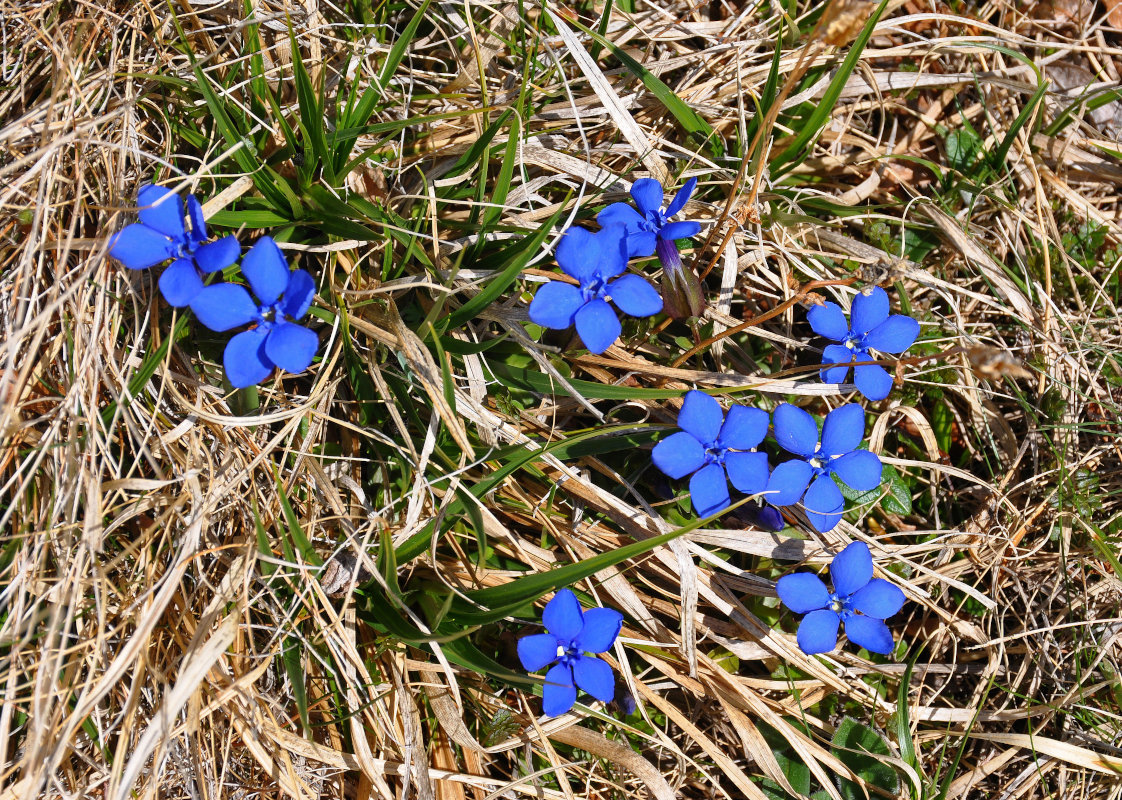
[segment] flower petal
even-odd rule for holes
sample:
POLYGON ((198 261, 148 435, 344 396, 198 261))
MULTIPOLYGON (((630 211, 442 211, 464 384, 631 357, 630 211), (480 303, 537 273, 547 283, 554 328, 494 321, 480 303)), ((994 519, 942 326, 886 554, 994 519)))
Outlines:
POLYGON ((202 207, 197 198, 192 195, 188 195, 186 202, 187 214, 190 225, 190 238, 194 243, 199 244, 205 241, 208 237, 206 225, 202 207))
POLYGON ((307 312, 315 295, 315 282, 310 273, 302 269, 297 269, 292 272, 287 289, 281 303, 281 311, 287 316, 293 319, 301 319, 307 312))
POLYGON ((802 498, 814 473, 813 469, 807 462, 797 459, 778 464, 772 471, 766 489, 767 493, 764 499, 775 506, 783 506, 795 504, 802 498))
POLYGON ((857 294, 853 301, 851 311, 851 329, 858 334, 863 334, 872 330, 889 318, 889 300, 885 291, 879 287, 874 286, 857 294))
POLYGON ((266 354, 274 364, 290 373, 297 374, 307 369, 314 359, 319 343, 318 335, 313 331, 301 325, 285 322, 275 324, 266 341, 266 354))
POLYGON ((717 442, 721 447, 739 450, 749 450, 760 444, 766 435, 770 418, 765 410, 739 405, 735 405, 730 408, 717 438, 717 442))
POLYGON ((193 262, 188 258, 176 259, 161 275, 158 284, 161 292, 168 304, 174 307, 185 307, 192 301, 203 288, 203 283, 193 262))
POLYGON ((847 338, 849 332, 848 325, 843 311, 836 303, 827 302, 822 305, 815 305, 810 308, 807 314, 807 320, 816 334, 832 340, 841 341, 847 338))
POLYGON ((704 448, 689 432, 680 431, 660 441, 651 452, 652 461, 659 470, 673 479, 679 479, 695 472, 705 464, 704 448))
POLYGON ((559 716, 570 711, 575 702, 577 694, 576 688, 573 684, 573 676, 569 665, 559 664, 549 670, 545 677, 545 684, 543 688, 543 712, 548 716, 559 716))
POLYGON ((867 545, 859 540, 850 544, 835 557, 830 566, 830 572, 834 590, 839 596, 850 596, 869 583, 873 574, 873 565, 870 551, 867 545))
POLYGON ((869 617, 877 619, 886 619, 900 611, 906 599, 905 595, 898 587, 886 580, 878 578, 873 578, 863 587, 855 592, 851 598, 854 608, 869 617))
POLYGON ((690 480, 690 492, 692 505, 698 516, 707 517, 727 507, 731 500, 724 468, 718 464, 709 464, 693 474, 690 480))
POLYGON ((578 687, 602 702, 611 702, 614 696, 615 681, 610 665, 601 659, 594 656, 582 656, 573 663, 573 674, 578 687))
POLYGON ((219 284, 206 287, 197 294, 190 303, 190 307, 200 322, 212 331, 221 332, 253 322, 259 318, 259 310, 246 289, 238 284, 219 284))
POLYGON ((825 585, 817 575, 807 572, 787 574, 776 581, 776 591, 781 601, 787 608, 796 613, 804 614, 820 609, 826 608, 830 602, 829 593, 825 585))
POLYGON ((864 342, 866 346, 886 353, 899 354, 908 349, 916 340, 920 331, 919 323, 913 318, 903 315, 893 315, 869 332, 865 337, 864 342))
POLYGON ((185 240, 184 210, 181 197, 165 187, 149 184, 140 188, 138 192, 139 219, 144 225, 178 241, 185 240))
POLYGON ((770 505, 764 505, 755 512, 755 524, 760 527, 770 531, 777 532, 782 531, 786 525, 785 521, 781 513, 778 509, 770 505))
POLYGON ((566 329, 572 325, 575 314, 584 304, 584 299, 580 290, 573 285, 559 281, 549 281, 538 289, 529 307, 529 318, 535 323, 549 329, 566 329))
POLYGON ((161 233, 140 223, 135 223, 127 226, 111 238, 109 244, 109 255, 122 263, 126 268, 136 270, 146 269, 176 256, 179 247, 161 233))
POLYGON ((226 376, 233 387, 242 388, 256 384, 268 377, 274 367, 265 352, 265 344, 267 337, 267 331, 260 327, 234 335, 225 348, 223 361, 226 376))
POLYGON ((285 291, 289 283, 291 273, 287 261, 271 236, 263 236, 247 253, 242 261, 242 271, 256 296, 262 305, 273 305, 285 291))
POLYGON ((627 244, 629 258, 640 257, 647 257, 655 253, 658 240, 657 234, 653 231, 629 229, 626 240, 627 244))
POLYGON ((555 258, 562 271, 577 280, 584 286, 594 280, 600 259, 600 243, 593 233, 581 227, 570 227, 561 238, 556 249, 555 258))
POLYGON ((811 655, 832 651, 836 646, 840 617, 834 612, 828 609, 820 609, 809 613, 800 623, 797 634, 798 645, 804 653, 811 655))
POLYGON ((828 413, 823 423, 821 447, 820 451, 826 455, 835 456, 847 453, 855 449, 864 437, 865 413, 860 405, 853 403, 837 407, 828 413))
POLYGON ((621 331, 621 325, 616 313, 607 302, 601 299, 593 299, 581 307, 574 316, 574 321, 578 335, 591 353, 598 354, 602 353, 618 339, 621 331))
POLYGON ((810 414, 798 407, 785 403, 780 405, 773 411, 773 431, 777 443, 787 451, 798 455, 807 456, 813 455, 818 445, 818 428, 810 414))
POLYGON ((843 383, 849 371, 849 366, 854 360, 854 352, 844 345, 829 345, 824 348, 823 357, 823 365, 836 364, 846 365, 821 370, 821 379, 827 383, 843 383))
POLYGON ((579 602, 573 592, 566 587, 557 591, 554 596, 545 607, 543 614, 543 622, 548 632, 552 633, 560 640, 562 645, 575 639, 581 632, 583 625, 583 613, 579 602))
POLYGON ((847 486, 858 491, 869 491, 880 485, 883 466, 879 458, 868 450, 855 450, 830 462, 830 468, 847 486))
POLYGON ((212 273, 225 269, 236 262, 241 252, 240 245, 236 237, 230 235, 211 243, 200 245, 194 252, 195 262, 204 273, 212 273))
POLYGON ((650 178, 644 178, 634 181, 630 193, 641 213, 645 216, 661 209, 664 196, 663 186, 657 180, 650 178))
POLYGON ((699 223, 695 221, 690 220, 688 221, 680 221, 668 223, 662 227, 658 234, 659 237, 666 240, 675 240, 692 237, 698 234, 701 227, 699 223))
POLYGON ((867 364, 854 367, 854 382, 863 396, 870 400, 882 400, 890 394, 893 384, 893 378, 881 365, 867 364))
POLYGON ((558 642, 556 636, 547 633, 521 637, 517 643, 517 652, 523 668, 530 672, 535 672, 557 660, 558 642))
POLYGON ((819 476, 809 486, 803 500, 803 506, 810 524, 819 532, 825 532, 833 529, 840 520, 844 506, 844 498, 840 490, 828 474, 819 476))
POLYGON ((644 217, 629 204, 622 202, 617 202, 608 205, 597 214, 597 222, 603 227, 612 224, 624 224, 629 230, 634 230, 644 222, 644 217))
POLYGON ((667 208, 665 214, 667 218, 672 217, 682 209, 692 195, 697 185, 698 179, 694 177, 688 180, 679 190, 667 208))
POLYGON ((845 624, 846 635, 851 642, 871 652, 887 655, 891 654, 894 647, 891 631, 883 621, 869 617, 855 615, 848 618, 845 624))
POLYGON ((603 653, 610 649, 621 629, 623 618, 622 614, 614 609, 604 608, 591 608, 583 613, 583 628, 574 641, 575 648, 581 652, 603 653))
POLYGON ((701 391, 691 390, 686 393, 677 421, 678 425, 705 446, 709 446, 715 443, 719 437, 723 422, 724 414, 717 400, 701 391))
POLYGON ((732 452, 725 455, 724 464, 730 481, 737 490, 746 494, 758 494, 766 491, 769 475, 767 453, 757 452, 732 452))
POLYGON ((663 306, 663 300, 657 291, 643 278, 634 274, 626 274, 611 282, 607 288, 607 293, 615 304, 628 315, 639 318, 652 316, 660 312, 663 306))
POLYGON ((598 239, 600 258, 596 268, 596 275, 602 279, 606 280, 622 274, 626 271, 629 255, 627 239, 628 230, 625 226, 617 224, 609 224, 593 235, 598 239))

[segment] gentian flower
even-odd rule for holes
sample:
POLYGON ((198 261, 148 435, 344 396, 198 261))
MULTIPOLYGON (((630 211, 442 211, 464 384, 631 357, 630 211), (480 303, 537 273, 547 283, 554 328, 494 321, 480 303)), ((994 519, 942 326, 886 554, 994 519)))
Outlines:
POLYGON ((700 516, 709 516, 730 504, 729 481, 741 492, 752 494, 763 492, 768 486, 768 459, 766 453, 750 451, 761 443, 767 432, 769 416, 762 409, 734 405, 725 417, 717 400, 703 392, 692 390, 686 393, 677 421, 682 430, 659 442, 652 451, 652 461, 663 472, 675 480, 690 475, 690 494, 693 507, 700 516))
POLYGON ((657 253, 664 270, 663 293, 667 313, 674 318, 699 316, 706 307, 698 277, 683 266, 675 240, 692 237, 700 231, 700 225, 695 221, 667 221, 683 208, 696 187, 697 179, 692 177, 679 191, 666 209, 661 209, 665 190, 657 180, 646 178, 634 181, 630 192, 638 210, 623 202, 610 204, 597 215, 600 225, 623 224, 627 230, 628 256, 643 257, 657 253))
POLYGON ((774 438, 782 448, 798 457, 775 466, 768 483, 766 501, 778 506, 789 505, 802 501, 811 525, 821 533, 832 529, 840 519, 844 503, 843 495, 830 475, 835 475, 856 491, 868 491, 877 487, 881 481, 882 465, 878 457, 869 451, 856 449, 864 435, 864 412, 860 405, 848 404, 834 409, 824 419, 820 443, 816 422, 806 411, 789 404, 780 404, 773 413, 774 438))
POLYGON ((139 222, 127 226, 111 238, 109 254, 130 269, 143 270, 170 259, 175 259, 160 277, 159 288, 168 303, 175 307, 186 306, 203 287, 200 272, 209 273, 225 269, 236 261, 241 250, 235 236, 227 236, 214 242, 206 243, 208 236, 201 206, 195 197, 188 196, 186 205, 190 227, 185 226, 183 202, 178 195, 163 187, 147 184, 138 191, 139 222))
MULTIPOLYGON (((889 315, 889 298, 883 289, 875 286, 854 298, 851 310, 851 322, 847 324, 844 313, 837 304, 830 302, 812 307, 808 313, 808 321, 816 334, 843 343, 827 346, 824 351, 823 365, 838 365, 822 370, 822 379, 829 383, 843 383, 849 371, 849 365, 855 362, 876 360, 870 353, 870 349, 893 354, 901 354, 915 342, 920 330, 919 323, 914 319, 905 315, 889 315)), ((873 364, 854 367, 854 382, 862 395, 871 400, 880 400, 888 396, 893 384, 893 378, 883 367, 873 364)))
POLYGON ((318 337, 312 330, 289 321, 302 318, 310 307, 315 289, 314 281, 309 273, 301 269, 292 271, 273 239, 265 235, 252 247, 242 261, 242 271, 259 302, 255 302, 247 290, 238 284, 224 283, 204 287, 189 304, 201 324, 218 333, 253 322, 257 326, 233 336, 225 348, 223 361, 227 377, 233 386, 241 388, 257 383, 267 377, 276 365, 292 374, 302 372, 311 364, 318 346, 318 337))
POLYGON ((614 696, 615 683, 611 667, 603 660, 586 653, 603 653, 610 649, 622 627, 622 615, 613 609, 595 608, 584 612, 572 591, 566 588, 557 592, 544 609, 543 620, 547 633, 522 637, 517 644, 519 659, 527 672, 534 672, 553 664, 546 675, 543 691, 543 712, 550 717, 567 713, 575 703, 578 687, 602 702, 611 702, 614 696))
POLYGON ((610 225, 595 234, 581 228, 570 228, 561 239, 556 252, 556 260, 565 273, 579 282, 579 287, 561 281, 551 281, 539 288, 529 307, 529 317, 535 323, 549 329, 565 329, 575 324, 577 333, 590 352, 597 354, 604 352, 620 335, 621 325, 617 315, 607 301, 612 300, 623 312, 636 317, 652 316, 662 310, 662 299, 647 281, 635 274, 625 274, 628 257, 625 244, 626 229, 621 225, 610 225))
POLYGON ((831 594, 819 577, 811 573, 795 573, 781 577, 776 584, 776 590, 783 604, 796 613, 806 614, 799 626, 797 634, 798 646, 808 655, 831 651, 836 647, 839 624, 843 622, 849 640, 871 652, 890 655, 893 648, 892 635, 884 620, 898 612, 906 599, 904 593, 889 581, 873 577, 873 566, 870 551, 865 543, 858 541, 850 544, 835 557, 829 568, 834 589, 831 594))

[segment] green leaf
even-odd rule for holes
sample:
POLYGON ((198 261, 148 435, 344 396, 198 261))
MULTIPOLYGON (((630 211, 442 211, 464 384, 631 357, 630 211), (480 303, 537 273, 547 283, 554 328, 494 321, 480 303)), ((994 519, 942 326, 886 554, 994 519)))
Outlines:
POLYGON ((278 471, 274 468, 274 475, 278 495, 286 522, 287 532, 296 552, 300 554, 306 562, 320 567, 323 562, 307 537, 289 501, 278 471))
MULTIPOLYGON (((876 756, 895 757, 886 739, 870 727, 847 716, 836 729, 831 748, 832 753, 870 786, 882 789, 894 798, 899 790, 899 781, 895 768, 876 756)), ((838 776, 837 781, 839 792, 844 800, 866 800, 866 793, 857 783, 838 776)))
POLYGON ((310 737, 310 726, 305 678, 302 660, 304 646, 300 639, 294 636, 287 636, 282 651, 282 660, 292 688, 293 699, 296 705, 305 737, 310 737))
POLYGON ((882 508, 889 513, 901 515, 906 515, 912 512, 911 492, 909 488, 904 482, 898 471, 891 465, 885 465, 882 475, 882 484, 887 493, 881 501, 882 508))

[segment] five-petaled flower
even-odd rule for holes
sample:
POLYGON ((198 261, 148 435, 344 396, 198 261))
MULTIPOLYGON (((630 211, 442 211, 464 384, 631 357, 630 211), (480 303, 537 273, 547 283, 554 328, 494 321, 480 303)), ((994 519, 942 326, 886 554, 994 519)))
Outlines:
POLYGON ((619 318, 607 301, 612 300, 623 312, 636 317, 649 317, 661 311, 663 303, 656 290, 639 275, 623 274, 627 268, 626 231, 622 225, 610 225, 595 233, 579 227, 569 229, 558 244, 555 258, 565 273, 579 282, 579 287, 560 281, 549 281, 538 290, 529 307, 529 317, 535 323, 549 329, 565 329, 573 325, 584 344, 594 354, 601 354, 619 337, 621 330, 619 318))
POLYGON ((238 284, 225 283, 209 286, 201 290, 189 304, 201 323, 212 330, 220 332, 252 323, 257 326, 232 337, 224 351, 224 367, 230 383, 237 388, 249 386, 265 379, 276 366, 292 373, 302 372, 311 364, 318 346, 318 337, 314 331, 289 321, 303 318, 310 306, 315 292, 314 279, 303 269, 292 270, 272 238, 265 235, 252 247, 242 261, 242 271, 260 303, 254 301, 246 289, 238 284))
POLYGON ((890 655, 893 648, 892 635, 884 620, 898 612, 906 599, 902 591, 890 582, 874 577, 872 559, 867 544, 858 541, 850 544, 835 557, 829 568, 834 590, 830 593, 820 578, 812 573, 795 573, 781 577, 775 585, 779 598, 792 611, 806 615, 799 625, 797 639, 799 647, 809 655, 831 651, 836 647, 839 625, 843 623, 849 640, 871 652, 890 655))
POLYGON ((143 270, 170 259, 174 262, 161 275, 158 286, 169 305, 180 307, 188 305, 203 287, 200 270, 204 273, 216 272, 234 264, 240 253, 240 247, 235 236, 227 236, 214 242, 206 243, 208 236, 201 206, 195 197, 189 195, 186 202, 189 227, 185 224, 184 203, 178 195, 163 187, 147 184, 138 191, 139 222, 128 225, 110 239, 109 254, 130 269, 143 270))
POLYGON ((707 517, 730 504, 729 480, 737 490, 748 494, 762 493, 768 486, 768 460, 766 452, 749 452, 761 443, 768 430, 768 414, 761 409, 735 405, 725 417, 717 400, 699 391, 693 390, 686 393, 677 421, 682 430, 659 442, 652 451, 652 460, 659 469, 675 480, 691 474, 690 495, 695 512, 707 517))
MULTIPOLYGON (((901 355, 915 342, 920 330, 919 323, 914 319, 905 315, 890 315, 889 298, 883 289, 874 286, 854 298, 851 310, 851 322, 847 324, 843 311, 837 304, 830 302, 812 307, 808 313, 808 321, 816 334, 842 343, 828 346, 824 350, 822 380, 831 383, 844 382, 852 363, 875 360, 869 350, 901 355)), ((861 394, 871 400, 881 400, 889 395, 894 379, 882 366, 873 363, 854 367, 854 382, 861 394)))
POLYGON ((568 712, 575 702, 578 687, 602 702, 609 702, 613 699, 615 684, 611 668, 606 661, 586 653, 604 653, 612 646, 622 627, 622 615, 613 609, 595 608, 584 612, 572 591, 566 588, 557 592, 544 609, 543 622, 548 633, 522 637, 517 644, 518 656, 524 668, 531 673, 553 664, 546 675, 543 690, 543 711, 548 716, 557 716, 568 712))
POLYGON ((664 189, 656 179, 644 178, 634 182, 630 192, 638 210, 623 202, 610 204, 597 215, 600 225, 623 224, 627 231, 627 247, 629 257, 644 257, 656 252, 664 270, 662 293, 667 314, 675 318, 698 316, 703 312, 705 305, 702 289, 696 275, 684 267, 677 249, 676 240, 695 236, 701 228, 696 221, 668 221, 685 206, 697 184, 697 178, 689 179, 678 192, 667 208, 663 210, 664 189))
POLYGON ((849 404, 838 407, 827 415, 822 426, 821 443, 814 419, 806 411, 789 404, 780 404, 773 413, 773 427, 775 439, 782 448, 799 457, 776 465, 767 484, 767 501, 777 506, 792 505, 801 499, 811 525, 821 533, 832 529, 840 519, 844 504, 843 496, 830 474, 836 475, 847 485, 856 491, 868 491, 877 487, 881 481, 882 465, 878 457, 869 451, 856 449, 864 435, 864 411, 859 405, 849 404))

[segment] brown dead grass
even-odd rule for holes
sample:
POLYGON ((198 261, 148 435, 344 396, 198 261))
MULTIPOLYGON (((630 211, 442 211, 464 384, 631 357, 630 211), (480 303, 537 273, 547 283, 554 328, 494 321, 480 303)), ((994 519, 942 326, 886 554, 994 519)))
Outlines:
MULTIPOLYGON (((130 274, 105 258, 104 234, 120 224, 138 186, 163 162, 193 173, 159 123, 156 75, 182 68, 166 6, 115 2, 102 6, 1 0, 0 110, 0 318, 3 322, 0 609, 0 798, 61 797, 511 797, 761 797, 752 776, 780 774, 756 726, 774 726, 833 791, 828 776, 846 771, 827 746, 838 716, 806 714, 810 737, 785 721, 828 697, 880 728, 906 698, 921 768, 903 782, 951 781, 947 798, 1118 797, 1120 581, 1093 541, 1119 515, 1119 315, 1102 285, 1117 277, 1118 263, 1088 269, 1058 247, 1039 263, 1032 254, 1086 219, 1105 226, 1109 242, 1119 242, 1116 100, 1053 137, 1020 132, 1009 149, 1016 203, 981 192, 956 219, 928 202, 940 189, 917 158, 946 165, 945 135, 969 120, 993 142, 1005 134, 1037 86, 1032 69, 983 43, 997 41, 1049 69, 1079 70, 1117 84, 1120 37, 1080 2, 972 4, 959 18, 940 2, 896 2, 843 95, 820 147, 799 171, 815 177, 802 199, 823 195, 861 212, 846 219, 813 220, 763 184, 764 210, 790 213, 767 227, 743 224, 715 259, 711 316, 716 332, 797 295, 798 280, 844 277, 847 258, 870 280, 900 282, 948 357, 909 365, 901 402, 879 406, 872 447, 893 443, 885 458, 964 510, 960 522, 878 515, 813 542, 748 530, 705 530, 586 586, 628 615, 627 646, 614 650, 651 725, 620 739, 617 718, 537 720, 537 701, 419 652, 376 641, 348 603, 328 596, 315 565, 259 556, 253 514, 271 535, 285 523, 271 466, 285 460, 284 486, 303 490, 295 512, 325 557, 351 543, 364 550, 387 526, 402 539, 437 513, 443 498, 430 490, 400 511, 369 506, 358 466, 317 456, 328 440, 353 453, 368 436, 415 463, 424 444, 404 428, 363 431, 339 379, 336 338, 311 382, 263 385, 264 414, 238 415, 222 392, 192 369, 199 354, 176 348, 137 398, 103 421, 143 358, 165 338, 150 276, 130 274), (846 650, 811 660, 753 613, 772 585, 709 554, 823 564, 834 547, 856 537, 870 542, 879 565, 906 575, 910 603, 893 628, 921 654, 911 685, 901 688, 902 667, 872 664, 846 650), (907 220, 936 232, 941 245, 917 264, 867 243, 867 220, 907 220), (279 653, 294 642, 303 652, 313 731, 305 737, 279 653), (953 468, 933 442, 931 382, 974 469, 953 468), (478 722, 511 711, 514 732, 484 748, 478 722), (1077 488, 1077 468, 1100 479, 1087 509, 1057 501, 1077 488), (295 577, 301 593, 284 601, 265 579, 271 568, 295 577), (783 661, 802 671, 797 685, 774 676, 783 661), (732 673, 715 656, 721 649, 741 659, 732 673), (532 776, 534 753, 551 766, 532 776), (541 786, 556 775, 564 791, 541 786)), ((652 95, 617 68, 597 95, 566 40, 542 42, 572 97, 523 122, 526 136, 505 222, 523 227, 549 216, 564 187, 590 182, 620 191, 631 178, 676 166, 729 193, 738 165, 696 157, 652 95)), ((726 137, 735 137, 765 79, 772 47, 754 9, 676 4, 617 15, 609 33, 726 137)), ((603 489, 611 468, 591 458, 578 466, 542 457, 541 469, 562 488, 547 511, 554 485, 525 481, 503 485, 481 511, 496 549, 538 571, 669 529, 633 496, 603 489), (564 553, 536 546, 543 524, 565 545, 564 553)), ((455 52, 435 33, 402 73, 418 87, 458 89, 456 99, 413 100, 411 114, 479 106, 481 84, 500 100, 517 74, 499 37, 516 5, 473 6, 476 47, 455 52)), ((672 371, 667 341, 568 359, 581 378, 681 388, 757 384, 754 357, 730 338, 672 371)), ((466 442, 512 443, 597 423, 587 407, 550 397, 525 417, 495 407, 471 370, 457 377, 457 419, 442 420, 466 442)), ((400 210, 428 200, 409 193, 409 171, 463 152, 480 133, 476 117, 432 127, 386 177, 400 210)), ((217 66, 237 52, 239 11, 178 7, 197 53, 217 66)), ((352 345, 378 359, 397 348, 417 367, 426 358, 403 328, 374 308, 354 314, 352 345)), ((331 73, 344 43, 325 26, 338 12, 311 2, 292 15, 304 54, 331 73)), ((779 347, 772 371, 795 367, 801 314, 792 309, 758 330, 779 347)), ((403 571, 495 584, 509 574, 469 575, 451 545, 403 571)), ((519 328, 523 304, 516 299, 470 328, 479 338, 519 328)), ((463 245, 445 221, 464 211, 432 208, 433 228, 448 253, 463 245)), ((332 256, 340 266, 380 254, 354 244, 332 256)), ((469 292, 475 276, 465 272, 431 293, 469 292)), ((1051 90, 1038 113, 1049 121, 1067 101, 1051 90)), ((822 394, 818 385, 783 382, 771 392, 822 394)), ((671 423, 674 406, 652 402, 644 412, 671 423)), ((186 181, 206 195, 213 185, 202 167, 186 181)), ((434 5, 433 20, 448 38, 461 35, 434 5)), ((720 207, 697 202, 692 215, 719 220, 720 207)), ((270 58, 282 72, 287 62, 281 35, 270 58)), ((782 63, 792 69, 800 51, 794 42, 782 63)), ((472 465, 463 480, 485 476, 486 464, 472 465)), ((336 285, 338 295, 378 287, 336 285)))

